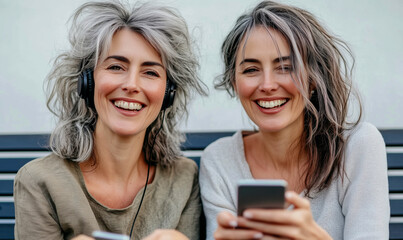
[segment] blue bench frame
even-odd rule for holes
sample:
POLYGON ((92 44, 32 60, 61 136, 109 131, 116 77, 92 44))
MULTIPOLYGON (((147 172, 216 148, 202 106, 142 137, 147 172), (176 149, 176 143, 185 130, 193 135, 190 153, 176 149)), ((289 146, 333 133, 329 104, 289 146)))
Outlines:
MULTIPOLYGON (((46 155, 49 152, 48 145, 49 134, 29 134, 27 135, 0 135, 0 240, 9 239, 14 239, 14 203, 12 198, 13 194, 13 179, 15 174, 21 166, 35 158, 40 154, 46 155)), ((384 138, 388 152, 387 156, 389 176, 389 186, 391 210, 390 233, 390 239, 403 239, 403 129, 380 130, 384 138)), ((187 140, 182 146, 182 150, 184 155, 194 160, 199 164, 201 152, 209 144, 219 138, 232 135, 234 132, 203 132, 201 133, 186 133, 187 140)), ((202 215, 202 224, 201 229, 204 229, 205 225, 204 219, 202 215)), ((201 232, 201 239, 204 239, 205 233, 201 232)))

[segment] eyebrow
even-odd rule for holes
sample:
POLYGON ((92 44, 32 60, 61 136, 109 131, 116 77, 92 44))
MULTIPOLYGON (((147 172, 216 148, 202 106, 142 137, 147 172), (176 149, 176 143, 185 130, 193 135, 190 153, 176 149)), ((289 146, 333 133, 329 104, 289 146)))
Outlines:
MULTIPOLYGON (((260 61, 256 59, 250 58, 246 58, 241 61, 239 65, 241 65, 245 63, 260 63, 260 61)), ((281 57, 276 58, 272 61, 275 63, 278 63, 284 61, 290 60, 292 58, 289 56, 283 56, 281 57)))
POLYGON ((125 57, 124 56, 112 55, 113 56, 108 56, 105 60, 105 61, 109 59, 115 59, 119 61, 126 62, 124 63, 128 63, 130 62, 129 59, 128 59, 125 57))
MULTIPOLYGON (((113 56, 108 56, 105 60, 105 61, 109 59, 115 59, 122 62, 129 63, 130 63, 130 60, 127 58, 123 56, 115 55, 111 55, 113 56)), ((140 64, 143 66, 159 66, 163 68, 164 69, 166 68, 160 63, 152 61, 147 61, 140 64)))
POLYGON ((239 65, 241 65, 245 63, 260 63, 260 61, 256 59, 246 58, 248 59, 243 59, 240 63, 239 65))
POLYGON ((292 58, 289 56, 281 56, 283 57, 279 57, 273 60, 273 62, 278 63, 278 62, 290 60, 292 58))
POLYGON ((147 62, 143 62, 142 65, 143 66, 159 66, 164 69, 166 68, 161 64, 157 62, 149 61, 145 61, 147 62))

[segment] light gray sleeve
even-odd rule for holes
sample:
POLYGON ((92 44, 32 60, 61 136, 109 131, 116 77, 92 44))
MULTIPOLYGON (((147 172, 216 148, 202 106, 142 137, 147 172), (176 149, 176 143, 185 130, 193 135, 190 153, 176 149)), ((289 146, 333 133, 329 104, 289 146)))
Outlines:
POLYGON ((385 144, 381 135, 377 129, 371 124, 365 123, 356 130, 349 140, 346 151, 345 168, 347 175, 343 183, 338 184, 343 187, 344 196, 341 196, 342 211, 345 217, 344 238, 346 240, 371 239, 376 240, 389 238, 389 225, 390 211, 388 189, 387 165, 385 144))
MULTIPOLYGON (((226 172, 222 170, 232 168, 230 165, 225 166, 225 160, 220 156, 219 151, 215 151, 215 147, 211 146, 206 149, 202 155, 200 163, 200 182, 201 194, 204 212, 206 219, 206 225, 207 229, 206 236, 207 239, 214 239, 213 234, 217 227, 216 217, 219 212, 224 211, 228 211, 235 215, 236 210, 233 203, 229 200, 230 192, 223 179, 231 176, 223 176, 226 172)), ((225 157, 232 154, 228 153, 225 157)))
POLYGON ((15 239, 18 240, 45 239, 63 239, 59 224, 56 219, 57 218, 55 213, 51 207, 49 200, 45 195, 45 190, 40 188, 40 185, 36 179, 31 176, 29 171, 25 168, 21 168, 15 178, 14 182, 15 216, 15 239))

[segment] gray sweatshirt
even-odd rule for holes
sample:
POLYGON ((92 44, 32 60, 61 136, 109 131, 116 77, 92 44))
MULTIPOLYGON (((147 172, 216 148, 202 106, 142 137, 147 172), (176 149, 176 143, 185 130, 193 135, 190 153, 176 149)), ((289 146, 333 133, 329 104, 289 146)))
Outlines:
MULTIPOLYGON (((390 209, 389 204, 387 166, 385 144, 381 135, 375 127, 368 123, 361 123, 350 135, 345 152, 345 170, 347 175, 344 179, 338 178, 333 181, 328 188, 320 192, 313 194, 313 199, 310 199, 313 219, 336 240, 342 239, 349 240, 377 240, 388 239, 389 233, 389 227, 390 209)), ((219 139, 206 148, 202 156, 200 170, 200 184, 203 207, 207 223, 207 239, 213 239, 213 234, 217 227, 216 216, 220 211, 228 211, 236 215, 237 197, 237 182, 241 179, 253 179, 252 175, 245 157, 242 133, 239 131, 231 137, 219 139)))

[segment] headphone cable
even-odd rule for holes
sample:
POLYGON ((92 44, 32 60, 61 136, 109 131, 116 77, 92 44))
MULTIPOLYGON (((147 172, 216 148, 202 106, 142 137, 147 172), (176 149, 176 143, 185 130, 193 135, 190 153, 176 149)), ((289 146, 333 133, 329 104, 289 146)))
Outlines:
MULTIPOLYGON (((142 195, 137 212, 133 221, 130 232, 130 239, 131 239, 134 226, 136 220, 138 215, 144 198, 148 183, 149 177, 150 167, 150 163, 146 158, 146 161, 148 165, 148 167, 146 181, 142 195)), ((163 111, 163 115, 162 119, 161 124, 155 135, 153 139, 153 142, 151 146, 151 150, 153 149, 156 139, 157 136, 162 128, 165 116, 165 108, 163 111)), ((144 157, 147 158, 147 156, 144 157)))

